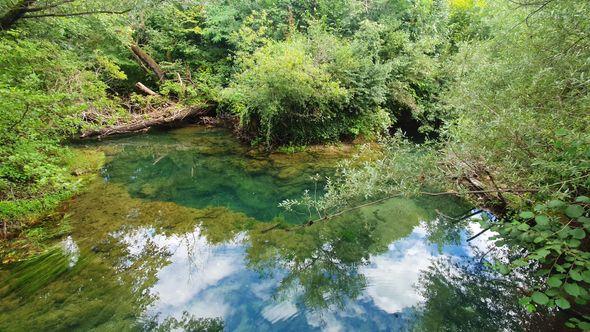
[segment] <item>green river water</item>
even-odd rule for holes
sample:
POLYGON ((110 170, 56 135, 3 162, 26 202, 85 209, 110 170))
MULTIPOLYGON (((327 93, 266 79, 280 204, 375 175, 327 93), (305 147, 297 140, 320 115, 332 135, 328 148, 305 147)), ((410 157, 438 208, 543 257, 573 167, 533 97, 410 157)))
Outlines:
POLYGON ((56 248, 33 260, 0 270, 0 331, 136 331, 149 330, 304 331, 435 331, 494 331, 527 329, 537 323, 538 317, 525 314, 516 302, 518 295, 512 282, 494 274, 486 268, 484 254, 490 246, 489 236, 483 236, 469 243, 465 240, 479 230, 477 223, 461 224, 441 216, 458 216, 469 210, 468 206, 449 198, 394 199, 348 213, 336 219, 303 227, 306 215, 286 212, 277 206, 284 199, 300 197, 305 189, 315 194, 318 189, 310 177, 317 173, 329 177, 338 161, 356 152, 357 148, 347 146, 318 149, 290 154, 265 155, 243 148, 226 130, 191 127, 177 130, 109 140, 90 144, 107 152, 108 161, 97 180, 83 193, 67 204, 64 222, 69 224, 71 232, 56 248), (279 220, 290 226, 270 229, 279 220))

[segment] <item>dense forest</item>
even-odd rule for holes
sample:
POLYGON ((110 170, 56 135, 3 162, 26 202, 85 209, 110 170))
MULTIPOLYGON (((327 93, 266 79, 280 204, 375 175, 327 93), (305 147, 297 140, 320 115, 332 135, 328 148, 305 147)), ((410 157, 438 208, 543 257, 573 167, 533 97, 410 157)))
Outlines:
POLYGON ((457 195, 499 218, 488 227, 497 233, 498 242, 510 248, 510 261, 496 261, 493 268, 505 276, 524 270, 535 272, 535 286, 521 296, 520 304, 531 312, 543 309, 568 312, 567 327, 589 330, 590 235, 590 2, 583 0, 280 0, 238 1, 152 0, 1 0, 0 5, 0 221, 3 246, 25 236, 28 225, 53 217, 58 206, 84 188, 83 174, 97 172, 100 156, 78 153, 69 143, 197 121, 230 127, 243 144, 262 151, 296 151, 313 145, 340 142, 378 142, 382 151, 378 159, 363 163, 347 162, 327 184, 323 197, 285 201, 281 206, 288 210, 300 205, 311 208, 321 220, 357 205, 399 195, 457 195))

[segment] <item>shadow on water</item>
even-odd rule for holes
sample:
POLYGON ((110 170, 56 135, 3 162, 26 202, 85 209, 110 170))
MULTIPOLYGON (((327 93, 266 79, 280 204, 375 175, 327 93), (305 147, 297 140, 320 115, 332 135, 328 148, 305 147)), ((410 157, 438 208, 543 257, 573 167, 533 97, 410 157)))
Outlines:
POLYGON ((288 216, 276 207, 281 200, 296 197, 311 185, 309 176, 319 172, 328 174, 337 160, 351 153, 350 148, 308 152, 302 154, 261 156, 240 146, 224 131, 196 128, 103 142, 99 145, 113 157, 103 172, 104 178, 70 203, 67 209, 72 231, 61 247, 49 252, 44 257, 0 270, 0 331, 149 330, 313 331, 318 330, 374 331, 383 330, 424 330, 477 331, 530 329, 541 318, 526 313, 516 304, 519 288, 526 287, 526 275, 515 281, 499 276, 484 267, 490 241, 483 236, 468 244, 465 240, 479 228, 445 220, 442 215, 458 216, 466 210, 465 205, 447 198, 394 199, 358 210, 334 219, 305 226, 297 215, 288 216), (292 227, 269 229, 268 221, 278 216, 288 219, 292 227))

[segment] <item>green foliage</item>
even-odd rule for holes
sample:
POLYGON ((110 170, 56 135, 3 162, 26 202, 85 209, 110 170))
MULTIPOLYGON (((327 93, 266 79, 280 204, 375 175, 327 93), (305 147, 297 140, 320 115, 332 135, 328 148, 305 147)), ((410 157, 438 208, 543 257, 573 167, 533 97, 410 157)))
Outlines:
MULTIPOLYGON (((130 61, 123 41, 129 36, 127 29, 116 30, 122 23, 116 15, 87 18, 78 15, 70 18, 52 17, 51 15, 103 9, 113 11, 131 4, 126 1, 98 8, 96 3, 84 1, 46 3, 47 9, 36 13, 45 17, 16 21, 15 28, 0 33, 0 161, 0 221, 8 230, 19 229, 19 224, 37 222, 80 188, 81 175, 96 171, 96 165, 102 164, 102 158, 96 153, 79 154, 61 146, 61 142, 73 136, 83 128, 108 124, 118 120, 122 115, 119 97, 113 94, 115 90, 124 91, 128 89, 130 79, 135 78, 134 68, 140 67, 130 61)), ((0 15, 4 15, 13 4, 8 3, 0 9, 0 15)))
MULTIPOLYGON (((497 267, 504 274, 515 268, 538 268, 542 281, 520 302, 531 310, 541 306, 572 311, 588 301, 588 188, 590 184, 590 116, 589 71, 590 3, 580 0, 521 4, 473 0, 396 1, 320 0, 314 2, 221 0, 199 3, 180 0, 146 1, 127 0, 110 4, 80 0, 48 2, 36 12, 44 17, 19 19, 12 30, 0 32, 0 219, 2 224, 37 217, 58 205, 78 188, 78 175, 86 172, 85 164, 100 163, 100 157, 78 163, 61 143, 85 127, 103 127, 130 116, 119 106, 124 103, 137 114, 172 101, 193 107, 219 102, 218 112, 238 116, 241 134, 253 144, 284 145, 283 152, 296 152, 301 145, 360 137, 375 139, 394 126, 413 135, 420 133, 443 139, 418 146, 397 136, 387 141, 378 160, 368 164, 360 156, 344 165, 337 177, 329 179, 323 199, 308 192, 301 200, 284 202, 284 208, 305 205, 322 217, 367 199, 424 192, 425 188, 452 189, 466 196, 475 189, 486 193, 483 204, 493 204, 508 216, 498 227, 503 241, 522 257, 497 267), (140 45, 166 72, 162 82, 138 64, 128 49, 131 43, 140 45), (141 96, 131 93, 139 80, 156 90, 161 96, 141 96), (125 10, 128 15, 103 15, 64 17, 67 13, 125 10)), ((586 317, 578 317, 569 323, 583 329, 590 323, 586 317)), ((4 15, 14 6, 10 1, 0 4, 0 15, 4 15)), ((30 239, 43 237, 31 230, 30 239)))
MULTIPOLYGON (((509 223, 503 223, 495 227, 499 234, 500 244, 504 243, 509 244, 514 251, 522 253, 519 257, 511 261, 509 265, 497 265, 498 269, 505 274, 514 269, 539 265, 537 275, 543 278, 544 282, 536 285, 536 290, 529 296, 524 297, 520 301, 530 311, 535 311, 538 304, 551 308, 570 309, 572 304, 585 305, 590 300, 590 296, 587 291, 590 286, 590 253, 584 249, 583 241, 590 229, 590 207, 586 196, 581 196, 576 198, 575 202, 567 203, 557 200, 550 201, 544 204, 538 204, 534 206, 534 211, 523 211, 509 223)), ((571 320, 579 328, 584 329, 590 322, 589 316, 582 320, 571 320)))
MULTIPOLYGON (((506 4, 487 4, 486 18, 492 28, 494 37, 488 40, 476 41, 462 48, 455 60, 456 82, 447 95, 447 101, 454 110, 453 119, 446 131, 449 143, 444 152, 449 166, 445 171, 460 177, 471 177, 476 169, 485 169, 492 183, 484 184, 485 188, 534 188, 533 194, 508 194, 501 197, 514 215, 497 227, 503 243, 507 244, 518 258, 507 264, 497 264, 503 274, 518 267, 536 269, 541 279, 530 294, 521 301, 530 311, 541 305, 565 310, 582 305, 589 300, 587 290, 589 285, 583 276, 590 275, 588 269, 590 256, 584 243, 587 239, 588 206, 585 199, 589 187, 590 157, 588 153, 590 116, 587 111, 590 104, 587 75, 590 70, 586 59, 590 53, 589 45, 578 42, 590 36, 590 24, 581 18, 590 12, 590 7, 586 1, 550 2, 539 9, 533 5, 516 9, 506 4)), ((583 329, 587 329, 588 317, 580 316, 567 324, 583 329)))
MULTIPOLYGON (((303 206, 315 213, 309 218, 321 218, 335 214, 342 210, 358 205, 369 200, 374 201, 401 196, 416 196, 430 187, 441 189, 440 186, 444 184, 436 166, 437 154, 427 146, 420 146, 405 139, 400 134, 385 141, 380 152, 376 153, 368 153, 372 156, 366 158, 370 147, 365 145, 361 151, 350 158, 340 163, 336 174, 328 179, 324 189, 325 193, 320 197, 307 192, 298 200, 287 200, 281 203, 282 208, 290 210, 297 206, 303 206)), ((319 177, 313 180, 319 181, 319 177)))
POLYGON ((0 190, 4 199, 28 197, 37 193, 62 187, 67 175, 64 165, 68 153, 56 145, 59 140, 72 134, 81 124, 78 114, 90 108, 110 107, 110 102, 106 96, 106 87, 93 72, 85 70, 83 64, 70 52, 61 50, 48 42, 23 39, 19 33, 10 33, 0 40, 0 103, 2 107, 0 111, 0 157, 3 161, 0 167, 0 190))
MULTIPOLYGON (((212 39, 206 32, 208 28, 206 11, 204 5, 182 1, 170 0, 158 5, 157 10, 145 10, 142 14, 146 16, 145 21, 139 22, 133 32, 133 37, 162 68, 165 72, 168 80, 164 84, 160 84, 160 92, 166 96, 189 105, 197 105, 218 100, 218 91, 221 85, 227 81, 231 71, 228 46, 212 39)), ((150 82, 155 86, 159 82, 150 82)))
POLYGON ((333 140, 345 137, 354 137, 360 134, 370 136, 382 132, 389 124, 388 116, 378 107, 384 100, 384 83, 388 71, 387 66, 375 64, 373 58, 365 56, 370 49, 370 37, 356 39, 352 42, 338 38, 317 28, 309 36, 296 35, 283 42, 270 42, 254 52, 251 56, 247 53, 238 60, 245 69, 234 77, 234 81, 224 93, 224 98, 234 112, 240 116, 242 128, 255 137, 262 137, 267 145, 274 143, 285 144, 302 144, 333 140))
POLYGON ((239 115, 242 126, 259 132, 254 136, 263 136, 267 144, 278 141, 287 143, 292 142, 297 144, 311 142, 323 133, 325 139, 330 139, 331 131, 321 132, 323 125, 329 125, 331 118, 336 116, 335 111, 339 105, 345 102, 346 90, 333 80, 323 67, 316 65, 311 57, 305 53, 305 39, 295 38, 287 42, 271 44, 257 51, 252 58, 244 62, 245 70, 236 76, 235 81, 225 93, 226 99, 230 102, 235 113, 239 115))
POLYGON ((494 15, 492 19, 498 37, 466 47, 456 57, 457 80, 447 97, 450 104, 454 109, 455 120, 451 122, 447 132, 455 158, 450 159, 449 164, 460 165, 462 161, 468 161, 463 168, 457 166, 453 173, 468 173, 479 165, 485 165, 497 182, 508 188, 541 188, 546 198, 556 191, 561 193, 582 191, 589 186, 587 175, 590 165, 587 146, 590 142, 590 135, 587 129, 590 125, 588 83, 586 77, 590 67, 585 59, 590 52, 590 48, 576 41, 590 35, 590 26, 575 13, 589 13, 590 5, 574 1, 566 3, 551 3, 550 7, 529 18, 529 25, 520 24, 530 13, 526 10, 518 10, 500 5, 489 8, 494 15), (515 24, 517 28, 507 31, 515 24))
MULTIPOLYGON (((466 197, 475 198, 474 191, 490 192, 484 197, 478 194, 476 203, 499 208, 506 220, 495 227, 501 232, 499 244, 506 244, 519 259, 498 264, 499 272, 508 273, 514 268, 537 269, 540 277, 522 302, 530 310, 540 306, 569 310, 586 305, 588 284, 584 279, 587 274, 588 202, 590 155, 588 80, 590 47, 580 41, 588 39, 590 26, 583 18, 590 10, 587 1, 549 2, 544 6, 532 4, 517 8, 505 3, 476 4, 458 1, 452 3, 448 18, 439 17, 430 5, 406 10, 406 14, 420 22, 410 29, 404 26, 405 17, 396 16, 382 31, 380 59, 394 59, 390 62, 392 77, 388 81, 390 92, 384 105, 402 123, 409 113, 422 120, 422 130, 431 130, 441 125, 444 140, 415 149, 394 140, 377 161, 360 167, 353 164, 344 165, 340 173, 328 182, 327 193, 319 200, 307 195, 299 201, 288 201, 282 205, 287 208, 300 204, 315 208, 321 215, 353 206, 363 200, 399 194, 418 194, 427 187, 450 188, 466 197)), ((570 320, 569 325, 586 329, 588 316, 570 320)))

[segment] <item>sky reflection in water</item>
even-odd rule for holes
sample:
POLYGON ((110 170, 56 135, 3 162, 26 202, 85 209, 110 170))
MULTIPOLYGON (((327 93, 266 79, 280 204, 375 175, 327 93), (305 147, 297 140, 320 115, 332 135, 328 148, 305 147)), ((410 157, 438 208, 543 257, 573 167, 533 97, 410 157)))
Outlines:
MULTIPOLYGON (((353 330, 359 327, 381 330, 390 330, 394 327, 402 328, 411 326, 424 299, 417 288, 421 272, 427 268, 433 260, 442 256, 457 259, 473 256, 487 248, 486 240, 476 241, 475 246, 465 243, 467 232, 462 232, 460 245, 444 245, 440 251, 438 245, 429 242, 426 226, 423 222, 414 228, 410 235, 389 245, 385 253, 373 256, 358 272, 366 276, 368 283, 362 295, 356 299, 348 299, 344 308, 335 307, 319 310, 308 308, 292 299, 274 298, 275 291, 285 273, 279 270, 269 277, 265 277, 245 265, 246 258, 247 235, 241 234, 227 243, 212 246, 197 226, 194 232, 180 236, 166 236, 158 234, 153 229, 145 228, 120 236, 119 240, 127 245, 132 256, 140 253, 149 242, 170 253, 169 264, 156 273, 158 281, 148 291, 157 298, 149 307, 147 313, 180 318, 184 310, 197 317, 222 317, 228 330, 280 330, 284 328, 310 330, 319 329, 331 331, 353 330)), ((473 232, 477 232, 479 227, 474 223, 473 232)))
POLYGON ((179 319, 185 311, 194 318, 221 318, 227 331, 367 331, 430 330, 444 327, 451 330, 520 330, 519 319, 526 316, 516 304, 513 286, 485 270, 478 256, 487 251, 489 232, 467 245, 464 239, 478 231, 478 225, 445 221, 440 214, 458 216, 465 212, 467 206, 448 198, 394 199, 355 211, 329 221, 301 227, 296 225, 307 218, 286 213, 276 206, 282 199, 299 197, 304 190, 315 188, 309 176, 333 172, 336 161, 356 151, 347 147, 294 154, 260 155, 241 146, 225 130, 188 129, 103 142, 99 144, 112 158, 103 171, 103 178, 70 204, 67 219, 73 230, 60 249, 65 255, 51 255, 25 266, 0 272, 0 281, 7 280, 9 293, 4 295, 0 284, 0 330, 22 331, 43 329, 60 330, 148 330, 172 317, 179 319), (291 228, 266 231, 275 216, 284 217, 291 228), (31 296, 18 292, 33 280, 39 280, 31 296), (59 271, 52 267, 63 264, 59 271))

